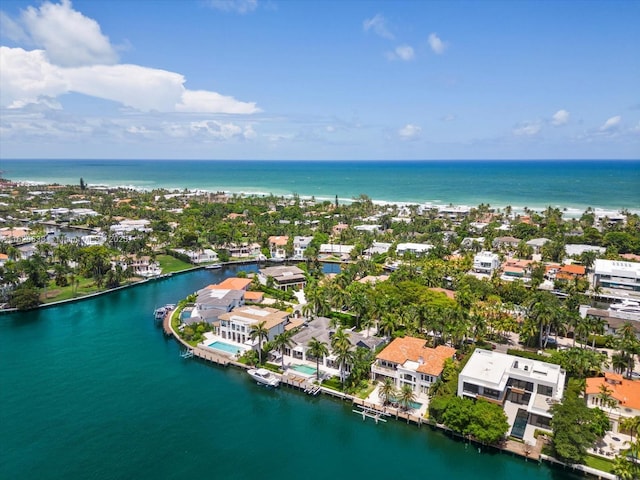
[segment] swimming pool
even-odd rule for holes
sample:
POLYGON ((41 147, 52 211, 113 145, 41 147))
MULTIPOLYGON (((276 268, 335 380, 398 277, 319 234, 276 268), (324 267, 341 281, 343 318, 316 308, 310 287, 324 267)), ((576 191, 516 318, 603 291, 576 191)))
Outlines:
POLYGON ((240 347, 233 345, 220 341, 215 341, 207 346, 207 347, 226 352, 224 353, 229 353, 233 354, 242 353, 242 349, 240 347))
POLYGON ((312 367, 305 365, 295 365, 291 367, 290 368, 300 373, 307 375, 315 375, 316 373, 316 369, 312 367))

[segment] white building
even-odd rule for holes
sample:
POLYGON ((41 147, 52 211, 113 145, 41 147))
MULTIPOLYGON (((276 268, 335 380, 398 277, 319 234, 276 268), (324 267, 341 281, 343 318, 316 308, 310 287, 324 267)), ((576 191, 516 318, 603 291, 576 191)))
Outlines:
POLYGON ((302 289, 306 284, 306 278, 303 270, 295 266, 275 266, 260 269, 258 277, 259 280, 262 285, 266 285, 269 278, 273 278, 273 286, 279 290, 302 289))
POLYGON ((500 257, 496 254, 488 251, 482 251, 474 256, 473 266, 473 270, 478 273, 481 273, 490 275, 501 266, 500 257))
POLYGON ((633 291, 640 292, 640 263, 634 262, 621 261, 601 259, 596 259, 594 266, 594 285, 606 288, 629 290, 633 291))
POLYGON ((514 356, 494 351, 476 349, 459 375, 457 396, 476 399, 481 398, 502 405, 512 426, 511 435, 521 439, 532 439, 535 427, 550 429, 551 413, 549 412, 551 405, 562 400, 567 373, 558 365, 514 356))
POLYGON ((400 257, 406 253, 410 253, 418 256, 426 254, 434 247, 430 244, 420 243, 410 243, 399 243, 396 248, 396 254, 400 257))
POLYGON ((272 259, 283 260, 287 259, 286 247, 289 240, 289 236, 270 236, 268 239, 268 245, 270 253, 272 259))
POLYGON ((313 236, 294 236, 293 245, 294 250, 293 255, 293 259, 305 259, 306 257, 305 252, 307 248, 313 240, 313 236))
POLYGON ((219 322, 216 333, 224 339, 228 339, 234 342, 247 345, 257 349, 258 345, 258 339, 250 339, 251 327, 265 321, 264 327, 268 332, 266 341, 272 341, 278 335, 284 332, 285 326, 289 320, 289 313, 272 308, 261 308, 253 306, 243 306, 234 309, 233 311, 219 315, 219 322))
POLYGON ((570 258, 570 257, 579 256, 588 251, 594 251, 599 254, 603 254, 606 252, 606 248, 597 246, 582 244, 566 244, 565 247, 566 256, 570 258))

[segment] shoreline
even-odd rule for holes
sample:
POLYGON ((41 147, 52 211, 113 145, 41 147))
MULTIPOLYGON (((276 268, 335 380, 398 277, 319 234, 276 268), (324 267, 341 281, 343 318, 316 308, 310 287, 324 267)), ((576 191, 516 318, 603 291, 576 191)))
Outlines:
POLYGON ((334 202, 337 196, 341 203, 349 203, 364 195, 377 204, 444 206, 488 204, 494 209, 509 207, 518 212, 528 209, 539 212, 549 207, 565 210, 565 216, 577 216, 588 208, 617 212, 623 209, 640 214, 640 160, 532 160, 390 161, 338 161, 166 160, 161 163, 162 169, 149 169, 152 160, 7 160, 3 161, 2 175, 11 180, 40 185, 47 184, 76 185, 81 176, 89 186, 130 189, 147 192, 158 188, 174 192, 224 192, 231 195, 294 197, 334 202))
MULTIPOLYGON (((287 192, 274 193, 257 190, 244 190, 231 187, 222 187, 216 190, 197 187, 184 188, 161 185, 147 186, 131 184, 87 183, 88 189, 106 189, 131 190, 140 193, 147 193, 157 190, 163 190, 170 194, 205 195, 222 193, 228 196, 238 195, 244 197, 267 197, 272 196, 290 199, 297 197, 304 201, 314 200, 319 203, 327 201, 332 202, 336 201, 336 196, 303 194, 287 192)), ((509 206, 514 214, 524 214, 527 210, 538 213, 544 212, 549 207, 561 210, 565 219, 579 218, 589 207, 597 215, 617 214, 623 211, 627 211, 632 214, 640 214, 640 206, 633 208, 620 206, 616 207, 585 205, 561 205, 557 204, 537 205, 496 204, 487 202, 491 209, 502 211, 509 206)), ((436 199, 420 201, 393 200, 369 198, 375 206, 395 206, 399 208, 414 206, 439 209, 449 207, 477 208, 480 204, 474 205, 467 203, 450 203, 436 199)), ((33 187, 59 185, 70 187, 71 183, 46 182, 42 181, 5 179, 20 186, 33 187)), ((351 204, 358 200, 357 198, 348 198, 337 195, 338 203, 343 204, 351 204)))

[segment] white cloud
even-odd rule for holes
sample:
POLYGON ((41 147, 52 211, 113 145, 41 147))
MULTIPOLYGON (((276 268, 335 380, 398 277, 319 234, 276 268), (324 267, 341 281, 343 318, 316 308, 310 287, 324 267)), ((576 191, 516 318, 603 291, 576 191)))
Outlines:
POLYGON ((396 47, 394 51, 388 52, 386 56, 390 60, 395 60, 410 61, 414 59, 415 55, 414 50, 411 46, 407 45, 401 45, 396 47))
POLYGON ((609 131, 618 128, 619 124, 621 123, 622 117, 618 115, 610 118, 600 127, 600 131, 609 131))
POLYGON ((182 94, 181 102, 176 105, 176 111, 183 112, 213 113, 211 112, 233 114, 252 114, 261 111, 256 106, 254 102, 240 102, 229 96, 225 96, 215 92, 205 91, 195 91, 185 90, 182 94))
POLYGON ((244 14, 252 12, 256 10, 258 6, 258 0, 211 0, 207 3, 215 9, 227 12, 231 12, 235 13, 244 14))
POLYGON ((540 123, 534 122, 536 123, 527 123, 521 126, 517 127, 513 130, 513 134, 519 136, 532 136, 537 134, 540 132, 542 127, 540 123))
MULTIPOLYGON (((94 20, 84 16, 80 12, 73 10, 70 0, 63 0, 60 4, 45 2, 39 8, 29 7, 21 13, 19 23, 31 44, 46 51, 50 62, 56 65, 69 67, 98 64, 112 64, 117 62, 118 57, 108 38, 101 31, 99 24, 94 20)), ((13 34, 18 32, 14 27, 13 34)))
POLYGON ((453 114, 446 114, 440 119, 445 122, 449 122, 455 120, 456 118, 457 117, 453 114))
POLYGON ((202 90, 195 91, 187 90, 184 86, 186 79, 181 74, 164 70, 126 64, 114 64, 118 59, 107 37, 102 34, 98 23, 73 10, 70 0, 63 0, 58 5, 46 1, 38 9, 31 7, 21 13, 20 19, 16 22, 4 14, 0 18, 2 27, 9 26, 5 34, 15 40, 19 39, 42 48, 29 51, 23 49, 0 46, 0 107, 20 109, 28 105, 39 104, 59 108, 56 98, 67 93, 73 92, 113 101, 140 111, 248 114, 260 111, 253 102, 243 102, 215 92, 202 90))
POLYGON ((437 55, 443 54, 447 47, 447 44, 440 39, 436 33, 431 33, 428 38, 428 42, 430 47, 437 55))
POLYGON ((394 35, 388 30, 386 19, 380 14, 376 14, 375 16, 369 19, 365 19, 363 22, 363 28, 365 32, 371 30, 380 37, 388 39, 394 39, 394 35))
POLYGON ((556 126, 560 126, 565 124, 569 122, 570 114, 567 110, 561 109, 556 112, 552 117, 552 122, 551 120, 552 125, 556 126))
POLYGON ((407 124, 398 131, 398 135, 404 140, 414 140, 420 137, 421 131, 422 133, 422 128, 419 126, 411 124, 407 124))

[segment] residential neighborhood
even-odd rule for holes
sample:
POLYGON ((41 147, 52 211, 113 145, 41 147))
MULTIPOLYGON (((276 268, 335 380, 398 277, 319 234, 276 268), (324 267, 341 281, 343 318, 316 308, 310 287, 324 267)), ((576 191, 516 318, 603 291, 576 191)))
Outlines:
POLYGON ((219 194, 48 186, 32 186, 3 181, 0 186, 3 202, 0 212, 0 290, 3 310, 21 310, 159 279, 177 272, 201 269, 224 269, 226 265, 251 266, 242 275, 201 287, 172 310, 171 326, 184 344, 245 365, 267 367, 285 378, 305 382, 360 398, 381 415, 396 410, 488 444, 520 443, 525 450, 548 451, 568 463, 583 463, 593 456, 623 463, 637 433, 640 375, 636 364, 640 350, 640 218, 625 211, 612 220, 587 210, 580 216, 566 218, 558 208, 520 214, 483 205, 476 208, 376 205, 365 196, 344 204, 270 196, 230 196, 219 194), (570 409, 585 422, 606 427, 585 433, 580 440, 564 438, 559 426, 568 414, 561 409, 577 399, 585 410, 570 409), (477 423, 490 417, 495 431, 477 423), (84 201, 82 213, 71 207, 73 201, 84 201), (460 408, 472 412, 463 421, 460 408))

